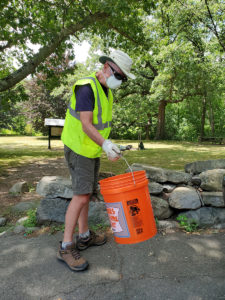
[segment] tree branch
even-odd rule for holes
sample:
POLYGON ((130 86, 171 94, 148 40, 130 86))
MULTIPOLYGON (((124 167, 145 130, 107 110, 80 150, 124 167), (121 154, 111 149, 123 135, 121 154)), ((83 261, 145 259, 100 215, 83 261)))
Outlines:
POLYGON ((138 44, 139 46, 139 42, 131 37, 131 36, 126 33, 128 32, 125 32, 115 26, 111 23, 108 23, 111 29, 115 30, 117 32, 121 35, 123 36, 134 43, 134 44, 138 44))
MULTIPOLYGON (((205 0, 205 4, 206 4, 209 16, 211 21, 213 25, 213 28, 210 26, 205 22, 204 22, 203 18, 199 17, 196 13, 192 11, 192 15, 194 16, 202 23, 211 31, 213 32, 217 39, 220 45, 225 52, 225 46, 222 42, 219 35, 214 22, 213 19, 211 12, 209 8, 207 0, 205 0)), ((180 0, 177 0, 177 2, 178 2, 185 7, 188 8, 188 6, 180 0)))
POLYGON ((184 95, 180 98, 181 99, 175 100, 169 99, 171 100, 164 100, 168 103, 178 103, 184 101, 185 98, 190 97, 202 95, 202 93, 198 93, 190 94, 192 93, 188 93, 184 95))
POLYGON ((210 19, 213 27, 213 30, 212 30, 216 36, 220 44, 224 51, 225 51, 225 46, 222 42, 218 33, 216 25, 213 19, 213 17, 210 10, 208 3, 208 2, 209 1, 205 0, 205 5, 206 5, 209 16, 210 19))
POLYGON ((158 76, 158 72, 156 68, 148 61, 147 60, 145 67, 149 67, 152 71, 154 75, 154 77, 158 76))
POLYGON ((120 95, 120 99, 122 99, 128 96, 136 94, 140 94, 136 91, 131 91, 129 92, 128 92, 124 94, 121 96, 120 95))
POLYGON ((41 48, 38 53, 34 55, 32 59, 31 59, 20 68, 16 71, 10 75, 0 80, 0 92, 2 92, 13 87, 19 82, 25 78, 30 74, 34 73, 36 68, 50 55, 52 54, 59 45, 71 35, 93 24, 98 21, 106 19, 110 16, 106 13, 96 13, 85 17, 81 23, 71 25, 70 27, 61 30, 61 31, 58 35, 52 36, 52 43, 48 44, 48 45, 41 48))

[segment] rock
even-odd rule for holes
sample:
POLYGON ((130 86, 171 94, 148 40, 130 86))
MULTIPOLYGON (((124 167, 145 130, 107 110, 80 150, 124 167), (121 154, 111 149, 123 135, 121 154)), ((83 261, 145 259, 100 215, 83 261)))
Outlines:
POLYGON ((150 194, 155 195, 156 195, 160 194, 163 190, 163 186, 160 184, 156 182, 152 182, 150 181, 148 185, 149 190, 150 194))
POLYGON ((67 200, 62 198, 51 198, 45 197, 47 198, 42 199, 40 203, 40 205, 37 210, 37 224, 41 225, 46 223, 48 224, 52 222, 64 223, 66 211, 70 201, 67 200))
POLYGON ((161 229, 172 229, 179 228, 179 223, 175 221, 165 220, 159 220, 158 223, 158 228, 161 229))
POLYGON ((35 209, 37 207, 37 203, 33 202, 19 202, 19 203, 12 207, 11 210, 14 212, 22 212, 26 211, 30 209, 35 209))
POLYGON ((210 205, 216 207, 224 207, 225 205, 223 194, 222 192, 202 192, 201 194, 203 202, 206 205, 210 205))
POLYGON ((40 230, 40 227, 25 227, 25 232, 27 233, 34 232, 40 230))
POLYGON ((106 206, 105 203, 101 202, 90 202, 89 205, 88 222, 89 224, 94 225, 101 224, 110 226, 110 223, 108 215, 106 210, 106 206))
MULTIPOLYGON (((151 179, 154 182, 166 182, 167 180, 167 178, 163 170, 164 169, 154 167, 147 165, 137 164, 135 163, 131 165, 131 169, 134 171, 136 171, 145 170, 147 178, 151 179)), ((129 167, 126 171, 126 172, 130 172, 130 171, 129 167)))
POLYGON ((168 202, 158 197, 152 196, 151 197, 151 202, 154 214, 154 216, 158 218, 160 220, 169 218, 173 213, 172 209, 170 208, 168 202))
POLYGON ((5 237, 14 236, 14 233, 12 228, 8 229, 0 233, 0 237, 5 237))
POLYGON ((19 224, 24 224, 22 223, 28 219, 28 216, 24 216, 26 217, 23 217, 17 220, 16 224, 18 225, 19 224))
POLYGON ((198 174, 208 170, 219 169, 225 169, 225 159, 218 159, 216 160, 198 161, 190 163, 185 165, 185 172, 193 174, 198 174))
POLYGON ((171 170, 166 170, 167 180, 169 182, 175 183, 176 184, 183 183, 188 184, 190 181, 191 180, 191 176, 189 174, 182 172, 175 171, 171 170))
POLYGON ((25 232, 26 229, 23 225, 19 225, 15 227, 13 231, 13 232, 17 234, 25 232))
POLYGON ((179 187, 175 189, 174 189, 169 198, 169 205, 174 208, 179 209, 196 209, 200 207, 201 207, 201 203, 199 195, 196 190, 190 187, 179 187))
MULTIPOLYGON (((133 171, 145 170, 146 172, 147 178, 148 178, 154 182, 164 183, 165 182, 169 182, 177 184, 180 183, 188 183, 191 179, 191 175, 183 172, 180 172, 166 169, 154 167, 148 165, 136 164, 132 164, 131 168, 132 168, 133 171)), ((126 172, 128 172, 131 170, 127 169, 126 172)))
POLYGON ((203 190, 210 191, 223 191, 222 180, 223 182, 223 177, 225 174, 225 169, 216 169, 212 170, 209 170, 201 173, 199 176, 201 180, 201 187, 203 190))
POLYGON ((103 179, 111 177, 117 175, 111 172, 100 172, 98 177, 100 177, 97 179, 102 180, 103 180, 103 179))
POLYGON ((215 224, 221 223, 225 223, 225 208, 212 208, 213 216, 214 216, 215 224))
POLYGON ((92 201, 99 201, 104 202, 104 199, 101 193, 100 194, 100 190, 96 190, 98 191, 92 195, 91 200, 92 201))
POLYGON ((12 187, 9 191, 9 193, 17 195, 22 193, 29 192, 29 187, 27 183, 28 182, 22 181, 20 182, 18 182, 12 186, 12 187))
POLYGON ((211 227, 214 229, 220 229, 218 230, 222 229, 225 229, 225 223, 220 223, 222 224, 216 224, 211 227))
POLYGON ((191 179, 191 183, 194 185, 199 186, 201 185, 201 180, 199 176, 193 176, 191 179))
POLYGON ((171 193, 176 187, 176 185, 172 184, 164 184, 163 187, 163 191, 166 193, 171 193))
POLYGON ((225 223, 225 209, 223 208, 203 207, 200 208, 192 211, 183 212, 179 215, 183 215, 187 216, 188 220, 193 220, 201 227, 212 227, 212 225, 221 223, 225 223))
POLYGON ((0 237, 6 236, 7 235, 7 231, 2 231, 4 232, 0 232, 0 237))
POLYGON ((58 198, 72 199, 73 195, 72 187, 72 183, 70 179, 68 178, 64 178, 60 176, 46 176, 41 179, 37 185, 36 192, 42 196, 50 198, 55 198, 60 197, 58 198))
MULTIPOLYGON (((70 202, 70 201, 67 200, 63 198, 45 198, 41 201, 40 205, 37 210, 37 223, 40 225, 44 224, 48 224, 52 222, 63 223, 65 222, 65 216, 67 208, 70 202)), ((89 222, 90 224, 95 225, 99 224, 108 225, 110 224, 106 210, 105 203, 103 202, 90 202, 89 205, 89 216, 88 214, 89 222)))
POLYGON ((0 226, 5 226, 7 219, 4 217, 0 217, 0 226))
POLYGON ((161 197, 163 197, 161 198, 167 201, 168 202, 170 195, 170 193, 166 193, 164 191, 161 197))

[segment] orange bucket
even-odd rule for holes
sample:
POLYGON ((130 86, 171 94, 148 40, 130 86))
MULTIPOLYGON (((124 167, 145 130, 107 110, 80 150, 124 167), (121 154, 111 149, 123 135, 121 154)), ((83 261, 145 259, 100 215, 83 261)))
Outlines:
POLYGON ((100 180, 100 190, 106 204, 107 210, 114 236, 115 241, 120 244, 131 244, 141 242, 149 239, 156 235, 157 231, 148 188, 148 180, 145 171, 137 171, 135 172, 123 174, 100 180))

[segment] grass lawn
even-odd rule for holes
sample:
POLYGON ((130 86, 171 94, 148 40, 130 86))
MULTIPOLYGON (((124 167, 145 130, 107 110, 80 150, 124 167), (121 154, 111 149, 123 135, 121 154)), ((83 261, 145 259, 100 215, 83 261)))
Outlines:
MULTIPOLYGON (((165 141, 143 141, 146 150, 137 150, 125 151, 124 155, 129 164, 136 163, 141 163, 164 168, 179 170, 184 170, 185 164, 195 161, 200 160, 218 159, 225 158, 225 145, 198 144, 200 143, 165 141)), ((59 140, 52 140, 51 145, 52 149, 48 151, 48 141, 47 137, 41 137, 14 136, 10 137, 0 137, 0 174, 8 168, 18 166, 29 162, 51 158, 56 158, 63 157, 63 143, 59 140)), ((120 160, 116 162, 109 162, 104 153, 101 160, 101 171, 110 172, 117 174, 123 173, 127 166, 124 160, 120 160)), ((126 145, 132 144, 134 150, 138 148, 138 141, 120 141, 118 140, 114 142, 126 145)))

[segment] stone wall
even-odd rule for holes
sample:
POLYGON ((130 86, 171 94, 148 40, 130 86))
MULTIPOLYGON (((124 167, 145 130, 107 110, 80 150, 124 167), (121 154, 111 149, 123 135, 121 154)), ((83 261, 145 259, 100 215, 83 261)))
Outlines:
MULTIPOLYGON (((217 160, 195 162, 185 166, 185 172, 181 172, 155 167, 149 165, 133 164, 131 167, 133 171, 145 170, 147 178, 149 179, 149 190, 153 209, 155 217, 159 220, 174 219, 181 214, 186 215, 188 219, 193 219, 202 227, 208 226, 213 227, 225 227, 225 197, 222 184, 225 173, 225 159, 217 160)), ((46 176, 41 179, 37 186, 37 192, 44 197, 37 211, 37 216, 39 224, 54 222, 64 222, 66 209, 73 194, 70 179, 57 176, 46 176)), ((89 222, 95 224, 101 223, 105 224, 109 224, 103 198, 99 191, 95 198, 95 202, 90 202, 89 218, 89 222)), ((105 173, 103 177, 109 176, 105 173)), ((131 172, 128 168, 127 172, 131 172)))
MULTIPOLYGON (((204 227, 208 226, 213 227, 225 227, 225 194, 223 184, 223 179, 225 175, 225 159, 220 160, 200 161, 189 164, 185 166, 186 172, 181 172, 139 164, 133 164, 131 167, 133 171, 145 170, 149 181, 149 190, 155 217, 156 217, 160 220, 170 218, 174 219, 181 214, 186 216, 189 220, 194 220, 200 227, 204 227), (210 171, 206 169, 210 167, 210 171)), ((129 168, 126 172, 130 172, 129 168)))

